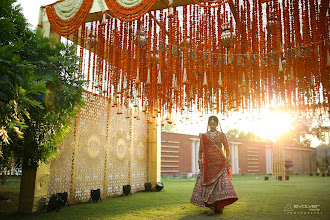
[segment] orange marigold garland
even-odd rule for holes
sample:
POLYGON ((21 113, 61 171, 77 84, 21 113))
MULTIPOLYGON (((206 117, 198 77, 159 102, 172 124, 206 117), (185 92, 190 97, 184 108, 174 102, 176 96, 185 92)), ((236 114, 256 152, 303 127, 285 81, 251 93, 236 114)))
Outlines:
POLYGON ((83 0, 81 6, 75 15, 71 18, 67 20, 63 20, 58 16, 54 7, 55 4, 63 1, 60 1, 56 2, 50 5, 46 6, 46 11, 48 18, 49 21, 53 30, 57 33, 62 36, 67 36, 78 30, 78 29, 84 22, 89 12, 93 2, 93 0, 83 0))
MULTIPOLYGON (((136 20, 140 18, 146 13, 150 11, 152 7, 156 2, 158 0, 144 0, 140 3, 138 5, 137 1, 128 1, 127 7, 125 7, 120 4, 115 0, 104 0, 109 9, 110 12, 119 19, 123 21, 131 21, 136 20), (134 5, 129 5, 129 4, 133 4, 134 5)), ((120 1, 125 3, 125 0, 120 1)))
MULTIPOLYGON (((318 102, 316 96, 322 83, 324 102, 328 103, 326 91, 329 84, 329 69, 326 65, 329 39, 328 32, 320 27, 327 25, 326 9, 315 0, 301 0, 301 7, 295 0, 245 1, 240 5, 240 0, 235 0, 234 8, 238 14, 242 26, 238 26, 229 8, 224 4, 213 7, 223 1, 197 1, 204 5, 197 4, 181 7, 173 7, 173 16, 167 16, 168 9, 141 16, 132 9, 130 13, 121 15, 126 17, 120 21, 116 17, 86 24, 80 35, 74 34, 74 41, 81 44, 79 55, 88 57, 83 59, 82 70, 91 81, 90 88, 96 93, 109 97, 114 96, 119 103, 126 105, 137 99, 142 100, 143 109, 154 116, 159 112, 164 115, 170 115, 175 111, 190 114, 196 104, 195 110, 218 113, 226 113, 232 109, 237 111, 257 109, 269 106, 277 106, 284 103, 298 109, 298 105, 303 105, 306 98, 314 98, 309 102, 311 107, 318 102), (230 38, 230 47, 224 47, 221 42, 221 35, 227 33, 221 27, 224 22, 230 24, 230 34, 236 36, 235 43, 230 38), (142 42, 139 35, 142 31, 146 41, 142 42), (302 13, 302 19, 296 18, 297 13, 302 13), (264 17, 268 17, 269 25, 264 22, 264 17), (179 16, 180 9, 184 14, 179 16)), ((71 27, 62 30, 65 35, 79 23, 72 22, 71 27)), ((111 5, 110 11, 119 9, 111 5)), ((143 1, 142 4, 153 1, 143 1)))
POLYGON ((196 4, 197 4, 202 7, 209 8, 214 7, 218 7, 223 4, 224 4, 229 1, 227 0, 200 0, 202 1, 196 0, 191 0, 196 4))

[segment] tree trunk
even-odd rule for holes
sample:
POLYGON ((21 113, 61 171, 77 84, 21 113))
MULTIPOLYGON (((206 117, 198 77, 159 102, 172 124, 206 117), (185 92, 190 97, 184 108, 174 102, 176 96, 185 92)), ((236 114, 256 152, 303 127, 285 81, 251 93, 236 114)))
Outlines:
POLYGON ((50 169, 50 165, 41 163, 38 168, 23 168, 22 173, 20 189, 19 201, 18 210, 21 213, 34 213, 38 211, 45 210, 46 206, 46 201, 48 189, 48 185, 50 169))

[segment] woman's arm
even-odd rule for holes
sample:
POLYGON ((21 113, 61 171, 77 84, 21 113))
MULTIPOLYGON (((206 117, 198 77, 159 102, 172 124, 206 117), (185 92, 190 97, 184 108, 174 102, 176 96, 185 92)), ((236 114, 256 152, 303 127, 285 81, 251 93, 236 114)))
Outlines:
POLYGON ((203 154, 202 141, 202 137, 200 133, 200 143, 199 147, 198 160, 199 167, 201 170, 203 163, 203 154))
POLYGON ((199 155, 198 153, 199 159, 201 159, 203 158, 203 152, 201 147, 199 147, 199 155))
POLYGON ((222 132, 221 134, 222 140, 222 142, 225 148, 226 152, 226 167, 229 168, 231 167, 231 154, 228 142, 226 135, 222 132))

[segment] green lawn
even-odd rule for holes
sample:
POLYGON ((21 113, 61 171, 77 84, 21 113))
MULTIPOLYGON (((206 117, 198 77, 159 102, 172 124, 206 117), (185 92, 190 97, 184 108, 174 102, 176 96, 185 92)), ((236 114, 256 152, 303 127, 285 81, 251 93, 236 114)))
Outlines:
MULTIPOLYGON (((224 208, 224 214, 210 217, 205 214, 208 209, 197 207, 189 203, 190 198, 195 182, 194 178, 186 179, 166 178, 161 179, 165 186, 165 190, 161 192, 135 193, 134 196, 110 198, 103 198, 103 202, 93 203, 82 203, 73 205, 69 207, 65 207, 58 212, 44 213, 28 215, 16 215, 17 207, 18 193, 11 190, 6 197, 11 196, 14 201, 9 203, 1 201, 0 205, 1 217, 16 219, 126 219, 224 219, 330 219, 330 177, 326 177, 302 175, 291 175, 289 181, 263 181, 263 175, 233 175, 233 183, 237 193, 240 198, 237 202, 224 208), (318 214, 308 214, 308 208, 294 208, 294 205, 317 205, 320 210, 318 214), (284 211, 288 203, 291 207, 293 212, 284 211)), ((10 180, 8 184, 1 186, 0 198, 3 198, 2 194, 12 188, 18 189, 18 180, 10 180)))

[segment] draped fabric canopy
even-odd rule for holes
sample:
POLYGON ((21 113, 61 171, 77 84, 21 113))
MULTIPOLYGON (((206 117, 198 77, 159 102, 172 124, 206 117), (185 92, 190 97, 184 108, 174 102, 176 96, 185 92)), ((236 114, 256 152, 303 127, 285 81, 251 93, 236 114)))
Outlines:
POLYGON ((159 113, 166 115, 174 112, 187 113, 200 111, 204 112, 225 113, 229 111, 254 111, 270 107, 284 108, 295 111, 329 111, 330 85, 329 75, 330 71, 329 4, 327 0, 263 0, 245 1, 217 0, 213 1, 195 0, 184 6, 176 7, 176 1, 164 1, 165 9, 150 12, 157 0, 97 0, 101 7, 103 16, 99 21, 85 22, 92 5, 92 0, 68 0, 57 2, 46 7, 47 16, 53 30, 62 36, 66 36, 79 46, 77 52, 82 57, 81 70, 90 82, 88 89, 98 95, 110 98, 120 114, 122 105, 132 104, 153 116, 159 113))

